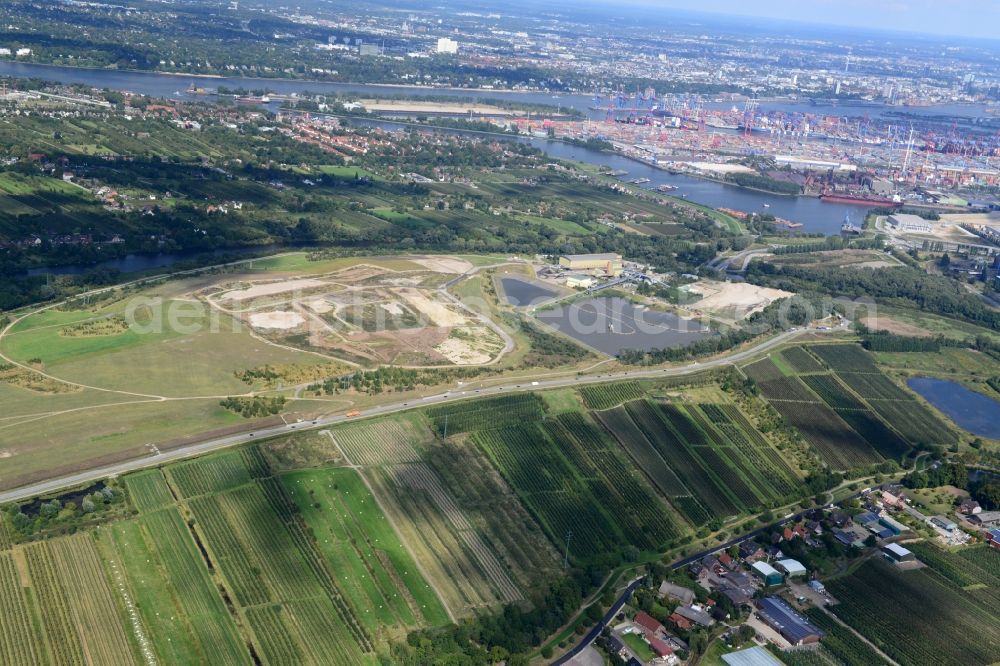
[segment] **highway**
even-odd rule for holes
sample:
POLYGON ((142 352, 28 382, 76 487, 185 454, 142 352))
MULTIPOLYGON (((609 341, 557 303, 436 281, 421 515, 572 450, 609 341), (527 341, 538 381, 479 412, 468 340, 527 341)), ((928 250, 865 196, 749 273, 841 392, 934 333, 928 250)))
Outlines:
POLYGON ((682 366, 582 376, 572 375, 549 379, 534 380, 527 378, 515 383, 478 389, 453 389, 434 395, 367 408, 362 415, 350 419, 343 414, 331 415, 314 420, 288 424, 231 435, 184 446, 154 455, 88 470, 0 492, 0 503, 22 500, 137 470, 203 454, 214 450, 308 429, 327 427, 349 420, 360 420, 428 406, 509 392, 541 390, 588 384, 602 383, 631 378, 649 378, 681 376, 736 363, 783 344, 802 334, 813 331, 802 329, 785 332, 740 352, 702 362, 695 362, 682 366))

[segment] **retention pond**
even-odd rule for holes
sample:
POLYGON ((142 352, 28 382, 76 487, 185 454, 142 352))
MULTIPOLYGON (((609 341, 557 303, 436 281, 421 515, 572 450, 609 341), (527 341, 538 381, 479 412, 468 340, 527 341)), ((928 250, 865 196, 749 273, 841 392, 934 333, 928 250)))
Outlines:
POLYGON ((946 415, 962 428, 975 435, 993 439, 1000 439, 1000 402, 952 381, 928 377, 915 377, 907 380, 907 385, 946 415))

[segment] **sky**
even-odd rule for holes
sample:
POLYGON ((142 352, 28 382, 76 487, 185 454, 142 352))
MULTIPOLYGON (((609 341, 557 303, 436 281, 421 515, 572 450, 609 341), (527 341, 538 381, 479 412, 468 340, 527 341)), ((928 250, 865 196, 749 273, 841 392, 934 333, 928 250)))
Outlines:
POLYGON ((631 0, 635 5, 655 6, 716 13, 765 17, 858 27, 875 28, 932 34, 1000 39, 1000 0, 758 0, 754 3, 743 0, 631 0))

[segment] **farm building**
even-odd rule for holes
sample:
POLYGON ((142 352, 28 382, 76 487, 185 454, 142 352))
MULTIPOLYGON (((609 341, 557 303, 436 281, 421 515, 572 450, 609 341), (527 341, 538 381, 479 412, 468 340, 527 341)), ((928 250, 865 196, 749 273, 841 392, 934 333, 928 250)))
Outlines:
POLYGON ((806 568, 799 561, 792 559, 784 559, 776 562, 776 568, 787 576, 792 577, 806 576, 807 572, 806 568))
POLYGON ((758 601, 758 615, 769 626, 778 632, 793 645, 800 645, 818 642, 824 634, 821 630, 795 611, 784 601, 777 597, 768 597, 758 601))
POLYGON ((883 549, 883 552, 891 559, 897 562, 913 561, 915 559, 915 555, 909 550, 894 543, 886 545, 883 549))
POLYGON ((708 627, 714 625, 715 621, 710 615, 699 608, 691 606, 680 606, 675 609, 675 614, 686 619, 695 624, 708 627))
POLYGON ((606 253, 604 254, 564 255, 560 257, 559 262, 560 266, 574 271, 590 271, 597 270, 602 271, 607 275, 617 277, 623 272, 622 256, 614 253, 606 253))
POLYGON ((1000 526, 1000 511, 982 511, 980 513, 970 516, 969 521, 974 524, 983 527, 995 527, 1000 526))
POLYGON ((739 587, 727 585, 719 588, 719 592, 728 598, 735 607, 749 606, 752 600, 752 596, 739 587))
POLYGON ((659 586, 658 593, 660 597, 667 597, 678 601, 685 605, 689 605, 694 601, 695 597, 694 591, 688 588, 665 581, 659 586))
POLYGON ((937 527, 949 532, 953 531, 957 528, 957 524, 953 521, 945 516, 941 515, 937 515, 930 518, 930 522, 937 527))
POLYGON ((889 516, 881 516, 878 522, 893 532, 893 534, 897 535, 909 528, 889 516))
POLYGON ((865 526, 869 525, 869 524, 878 520, 878 516, 871 512, 864 512, 859 514, 854 517, 853 522, 865 526))
POLYGON ((1000 529, 996 528, 992 528, 988 530, 986 537, 988 544, 992 547, 996 549, 1000 549, 1000 529))
POLYGON ((751 569, 754 574, 763 580, 765 584, 769 586, 774 585, 779 585, 783 582, 783 578, 782 574, 769 564, 765 562, 759 561, 753 564, 751 569))
POLYGON ((728 666, 782 666, 783 663, 773 656, 764 648, 760 646, 755 646, 750 648, 722 655, 721 659, 728 666))

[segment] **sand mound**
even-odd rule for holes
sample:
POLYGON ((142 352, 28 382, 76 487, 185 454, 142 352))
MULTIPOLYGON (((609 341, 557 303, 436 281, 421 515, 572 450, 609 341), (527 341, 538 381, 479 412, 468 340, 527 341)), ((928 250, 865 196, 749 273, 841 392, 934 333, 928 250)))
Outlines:
POLYGON ((450 309, 442 303, 432 300, 419 291, 412 289, 398 289, 397 293, 408 303, 437 326, 450 327, 466 325, 466 317, 450 309))
POLYGON ((319 280, 311 279, 301 279, 255 285, 245 289, 229 291, 222 295, 222 298, 236 301, 277 294, 292 291, 310 289, 324 286, 328 283, 319 280))
POLYGON ((474 349, 465 341, 452 337, 433 348, 456 365, 474 365, 486 363, 491 360, 491 356, 481 351, 474 349))
POLYGON ((793 296, 791 292, 744 283, 701 282, 693 284, 689 287, 691 292, 702 294, 703 298, 693 306, 697 309, 703 311, 721 311, 725 310, 737 313, 740 319, 763 309, 768 305, 778 299, 793 296))
POLYGON ((412 260, 415 262, 434 272, 456 274, 462 274, 472 269, 473 265, 469 262, 464 260, 452 257, 427 257, 412 260))

